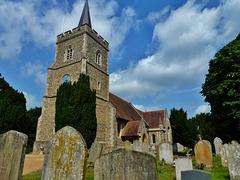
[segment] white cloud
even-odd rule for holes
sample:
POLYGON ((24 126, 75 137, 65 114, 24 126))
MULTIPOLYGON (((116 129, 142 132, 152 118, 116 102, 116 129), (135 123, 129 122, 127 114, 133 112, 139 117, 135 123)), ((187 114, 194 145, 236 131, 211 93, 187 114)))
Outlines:
MULTIPOLYGON (((32 43, 37 46, 47 46, 55 43, 57 35, 61 33, 61 28, 64 32, 70 30, 77 26, 80 18, 83 6, 85 1, 81 0, 76 1, 70 13, 67 11, 69 5, 66 1, 64 5, 56 1, 48 1, 49 5, 47 6, 46 2, 42 1, 33 1, 27 0, 17 1, 10 1, 4 0, 0 2, 0 25, 1 29, 0 40, 0 59, 12 59, 20 54, 25 43, 32 43), (63 18, 64 16, 64 23, 62 26, 63 18)), ((125 7, 120 15, 117 15, 118 5, 115 0, 93 0, 89 2, 90 6, 90 10, 93 27, 100 34, 110 43, 111 53, 114 53, 122 44, 131 28, 133 28, 136 15, 136 13, 132 7, 125 7)))
POLYGON ((35 63, 31 63, 29 62, 25 64, 21 69, 21 76, 23 76, 25 78, 34 78, 34 80, 36 84, 41 86, 45 86, 47 76, 47 72, 45 67, 39 63, 38 62, 34 64, 35 63))
MULTIPOLYGON (((236 0, 231 1, 223 1, 223 3, 216 8, 207 9, 203 7, 203 5, 195 3, 195 1, 189 0, 181 7, 175 10, 171 10, 169 17, 165 21, 159 20, 155 25, 153 33, 153 43, 158 46, 156 52, 146 58, 140 60, 136 63, 130 65, 128 69, 118 71, 110 74, 110 91, 124 98, 143 97, 158 94, 162 91, 181 87, 190 84, 200 85, 203 81, 208 68, 208 62, 214 55, 218 49, 236 37, 240 28, 240 23, 238 19, 240 16, 240 1, 236 0)), ((159 14, 150 14, 149 17, 152 21, 159 19, 159 14)), ((160 14, 166 14, 161 11, 160 14)))
POLYGON ((138 109, 144 112, 147 111, 151 111, 160 110, 160 107, 156 106, 152 106, 146 107, 142 105, 134 105, 136 104, 132 105, 137 109, 138 109))
POLYGON ((210 112, 211 108, 209 105, 202 105, 198 107, 194 112, 195 116, 197 114, 203 113, 207 113, 210 112))
POLYGON ((26 105, 28 110, 31 108, 40 107, 42 105, 41 102, 37 101, 36 97, 32 95, 27 93, 28 92, 23 92, 23 93, 25 97, 27 102, 26 105))

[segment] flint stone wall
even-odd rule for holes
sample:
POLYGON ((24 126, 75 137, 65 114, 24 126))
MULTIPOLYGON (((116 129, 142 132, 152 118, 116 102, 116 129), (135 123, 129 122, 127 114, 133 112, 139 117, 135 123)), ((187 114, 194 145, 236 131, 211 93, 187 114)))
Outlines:
POLYGON ((27 141, 28 137, 25 134, 15 131, 12 130, 0 135, 0 179, 5 180, 21 180, 22 178, 23 167, 24 163, 26 147, 27 145, 27 141))
POLYGON ((102 156, 96 159, 94 163, 94 179, 97 180, 152 180, 157 180, 158 178, 156 161, 154 157, 151 155, 147 153, 143 153, 130 150, 126 149, 119 149, 107 154, 102 156))
POLYGON ((72 179, 84 179, 86 166, 87 156, 87 148, 85 140, 79 132, 70 126, 66 126, 58 131, 52 138, 49 143, 47 149, 44 160, 42 175, 42 180, 55 180, 59 179, 63 180, 72 179))
POLYGON ((229 179, 240 180, 240 145, 238 144, 232 144, 230 145, 226 144, 225 143, 224 148, 226 154, 228 166, 230 177, 231 178, 229 179))

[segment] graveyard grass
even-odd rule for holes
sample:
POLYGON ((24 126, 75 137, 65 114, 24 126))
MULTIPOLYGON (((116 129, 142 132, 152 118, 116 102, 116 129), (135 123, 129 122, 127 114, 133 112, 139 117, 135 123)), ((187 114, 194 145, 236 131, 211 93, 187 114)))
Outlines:
MULTIPOLYGON (((215 157, 214 155, 213 159, 213 163, 212 167, 205 167, 203 171, 210 172, 211 178, 211 180, 229 180, 230 178, 228 170, 228 168, 221 165, 221 162, 220 157, 215 157)), ((167 165, 161 166, 159 161, 157 157, 157 168, 158 172, 159 180, 176 180, 175 169, 172 165, 167 165)), ((23 176, 22 180, 40 180, 41 178, 41 170, 34 172, 23 176)), ((86 175, 86 180, 94 180, 94 169, 91 169, 87 168, 86 175)), ((196 165, 195 167, 196 161, 194 156, 193 159, 193 168, 196 169, 196 165)), ((174 156, 174 160, 176 158, 183 158, 180 156, 174 156)))

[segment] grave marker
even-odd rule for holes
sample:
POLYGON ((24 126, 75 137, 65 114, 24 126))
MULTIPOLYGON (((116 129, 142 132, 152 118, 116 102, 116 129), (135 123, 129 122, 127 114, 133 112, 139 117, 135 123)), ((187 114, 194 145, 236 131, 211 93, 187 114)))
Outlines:
POLYGON ((0 179, 5 180, 15 180, 22 179, 23 166, 24 164, 25 154, 27 143, 27 139, 29 138, 25 134, 12 130, 0 135, 0 179))
POLYGON ((164 161, 168 164, 173 164, 173 154, 172 145, 171 145, 167 143, 162 143, 159 147, 159 154, 158 152, 159 156, 158 154, 159 158, 159 161, 162 161, 164 158, 164 161))
POLYGON ((42 180, 46 180, 59 179, 63 180, 70 179, 84 179, 86 166, 87 156, 87 148, 85 140, 79 132, 70 126, 66 126, 58 131, 51 139, 48 145, 44 161, 42 175, 42 180))
POLYGON ((210 173, 208 172, 206 172, 198 170, 189 170, 185 171, 181 171, 181 174, 182 180, 211 180, 210 175, 210 173))
POLYGON ((220 145, 221 147, 223 143, 222 140, 218 137, 217 136, 214 140, 214 144, 215 150, 216 155, 219 156, 220 154, 219 149, 220 145))
POLYGON ((104 155, 96 159, 94 163, 94 180, 123 180, 121 179, 128 180, 147 180, 145 179, 157 180, 158 178, 156 160, 153 156, 147 153, 138 152, 126 149, 119 149, 104 155))
POLYGON ((222 146, 219 147, 219 153, 221 158, 221 162, 222 166, 227 167, 228 165, 227 164, 227 160, 224 148, 223 144, 222 146))
POLYGON ((181 180, 181 171, 188 170, 193 170, 192 161, 192 159, 184 158, 177 158, 179 159, 175 159, 176 175, 176 180, 181 180))
POLYGON ((95 161, 95 159, 99 157, 101 154, 101 153, 103 146, 98 142, 94 142, 91 146, 88 160, 91 161, 95 161))
POLYGON ((209 167, 212 165, 212 150, 210 142, 206 140, 200 140, 195 146, 194 150, 196 159, 196 163, 199 164, 203 163, 205 165, 209 167))

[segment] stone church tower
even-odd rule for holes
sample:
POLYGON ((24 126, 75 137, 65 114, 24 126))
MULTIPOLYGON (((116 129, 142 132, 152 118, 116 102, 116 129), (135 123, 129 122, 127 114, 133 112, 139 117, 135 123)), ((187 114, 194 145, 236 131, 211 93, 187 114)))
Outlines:
POLYGON ((97 126, 97 135, 95 141, 105 144, 110 141, 110 134, 109 129, 111 129, 110 116, 111 118, 110 112, 111 110, 109 100, 109 86, 108 61, 109 43, 106 41, 92 29, 88 3, 87 0, 86 1, 78 26, 71 31, 70 30, 57 36, 56 45, 55 59, 51 66, 48 69, 47 79, 45 93, 43 98, 42 113, 38 120, 36 139, 33 151, 35 153, 39 153, 41 147, 46 148, 48 142, 55 133, 55 107, 57 88, 65 81, 69 81, 73 82, 77 80, 81 72, 90 76, 90 87, 96 90, 96 104, 97 126))

